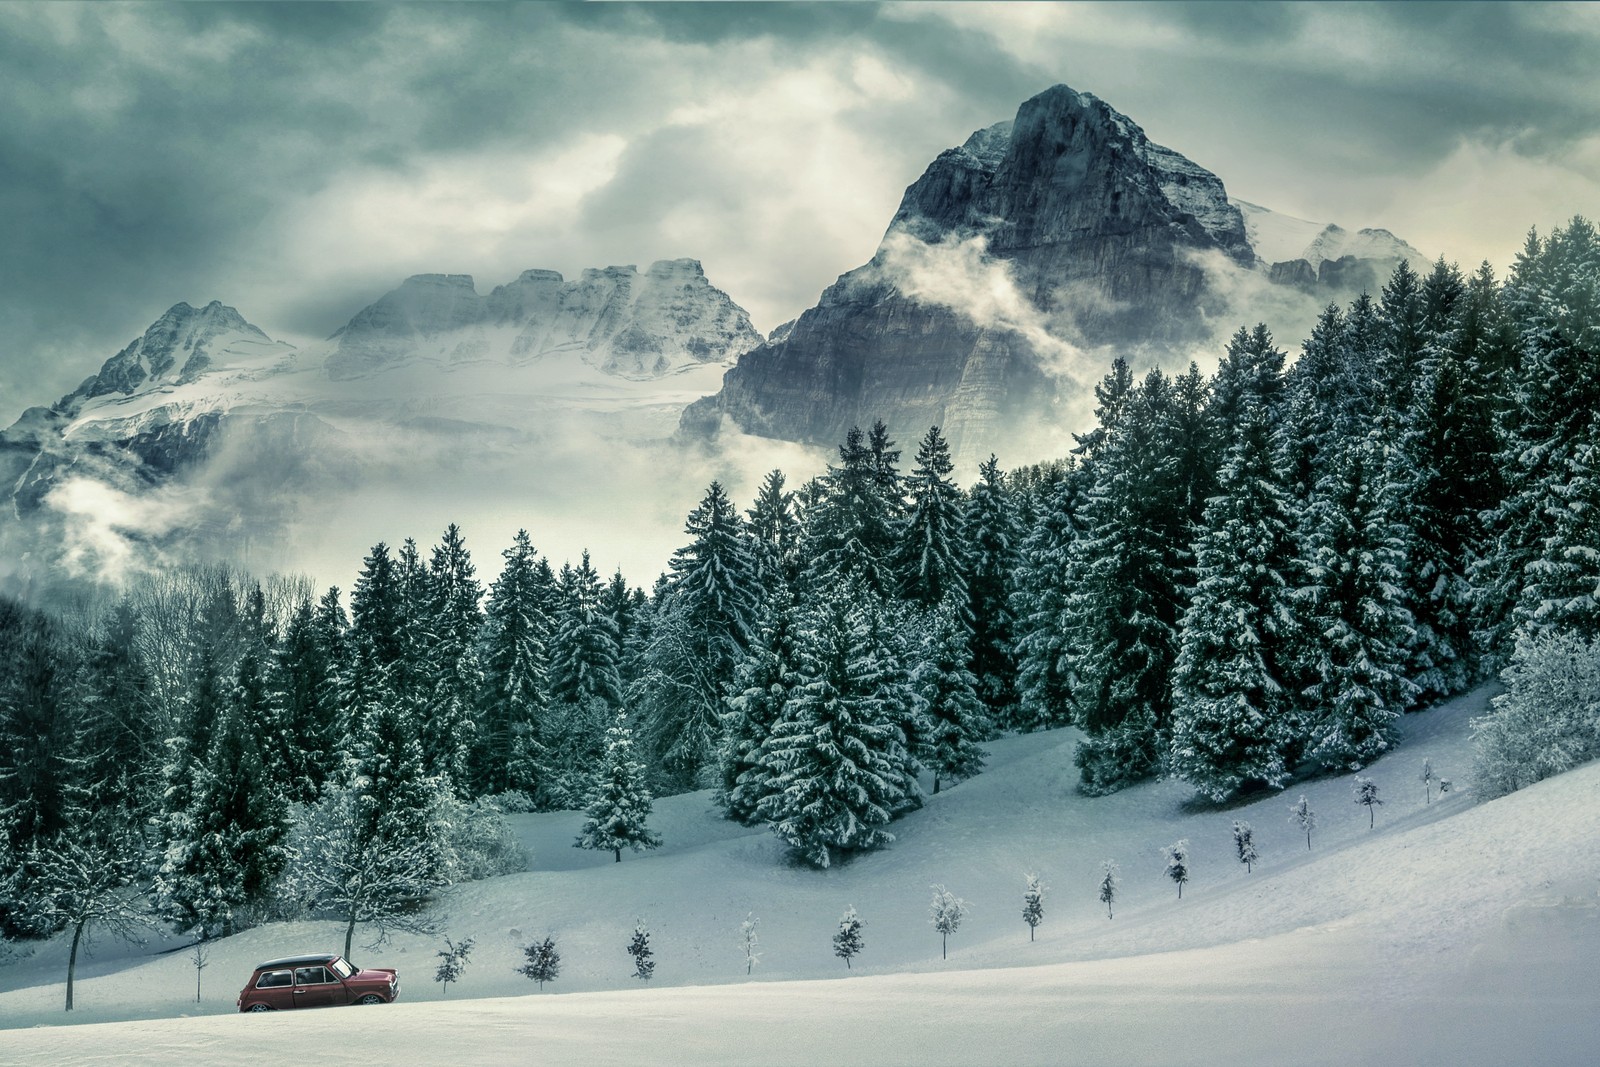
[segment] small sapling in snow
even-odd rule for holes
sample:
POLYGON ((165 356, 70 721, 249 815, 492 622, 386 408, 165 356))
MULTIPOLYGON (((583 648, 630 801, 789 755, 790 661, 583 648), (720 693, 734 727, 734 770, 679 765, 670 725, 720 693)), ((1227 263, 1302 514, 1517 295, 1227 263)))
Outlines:
POLYGON ((1311 839, 1312 831, 1316 823, 1316 816, 1305 795, 1301 795, 1297 803, 1290 810, 1290 822, 1297 825, 1305 833, 1308 851, 1311 847, 1311 839))
POLYGON ((1249 822, 1235 821, 1233 825, 1233 836, 1235 843, 1238 860, 1247 866, 1247 874, 1253 871, 1253 863, 1258 860, 1258 853, 1253 841, 1253 829, 1249 822))
POLYGON ((740 924, 740 945, 743 950, 747 965, 747 976, 752 973, 754 964, 760 960, 760 953, 755 950, 759 940, 755 929, 760 920, 751 913, 747 913, 747 918, 740 924))
POLYGON ((1034 874, 1025 874, 1026 886, 1024 894, 1024 905, 1022 916, 1030 929, 1030 943, 1034 940, 1035 929, 1043 920, 1043 897, 1047 888, 1042 885, 1038 876, 1034 874))
POLYGON ((1109 919, 1113 918, 1113 907, 1119 883, 1118 875, 1119 867, 1113 860, 1104 860, 1102 865, 1103 875, 1099 888, 1099 900, 1106 905, 1109 919))
POLYGON ((1375 806, 1381 806, 1383 802, 1378 795, 1378 788, 1373 780, 1360 776, 1356 776, 1353 790, 1354 803, 1368 807, 1369 813, 1369 829, 1375 826, 1375 806))
POLYGON ((447 995, 449 983, 459 981, 475 942, 470 937, 457 945, 447 936, 444 940, 444 947, 435 954, 440 960, 435 976, 435 981, 442 983, 442 995, 447 995))
POLYGON ((930 923, 941 934, 942 942, 942 958, 947 959, 947 937, 958 929, 962 920, 969 909, 969 905, 962 899, 957 897, 942 885, 936 884, 931 886, 933 894, 929 907, 930 923))
POLYGON ((1431 791, 1432 783, 1438 779, 1431 766, 1431 760, 1425 757, 1422 762, 1422 766, 1419 777, 1425 784, 1425 803, 1431 804, 1431 791))
POLYGON ((865 924, 858 916, 853 906, 846 910, 839 921, 838 929, 833 938, 834 952, 846 962, 847 969, 851 969, 851 959, 864 948, 864 939, 861 931, 865 924))
POLYGON ((543 940, 529 945, 524 949, 526 962, 518 971, 538 983, 540 990, 546 982, 553 981, 559 976, 561 959, 553 938, 547 935, 543 940))
POLYGON ((634 976, 646 982, 652 977, 655 965, 652 951, 649 945, 649 933, 643 919, 637 921, 633 936, 625 951, 634 958, 635 964, 634 976))
POLYGON ((1177 886, 1178 898, 1181 899, 1184 885, 1189 879, 1188 854, 1188 839, 1182 839, 1165 849, 1167 875, 1177 886))

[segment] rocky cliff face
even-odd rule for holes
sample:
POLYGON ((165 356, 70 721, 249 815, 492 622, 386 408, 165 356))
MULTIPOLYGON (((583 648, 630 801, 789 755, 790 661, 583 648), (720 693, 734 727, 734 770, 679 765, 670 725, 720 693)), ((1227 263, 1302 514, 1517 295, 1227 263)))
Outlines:
MULTIPOLYGON (((1256 252, 1241 208, 1229 199, 1220 178, 1168 148, 1152 143, 1135 123, 1089 93, 1059 85, 1023 103, 1013 121, 980 130, 959 147, 943 152, 908 189, 872 261, 840 278, 792 327, 742 356, 717 393, 689 407, 681 423, 686 435, 711 434, 726 419, 751 432, 805 442, 836 443, 850 426, 883 418, 902 439, 913 439, 932 423, 943 426, 958 454, 981 456, 1079 400, 1115 351, 1145 362, 1175 362, 1248 310, 1234 308, 1241 273, 1266 279, 1272 267, 1256 252)), ((1319 277, 1285 264, 1281 280, 1315 288, 1319 277)))
POLYGON ((635 380, 657 378, 689 366, 728 360, 761 342, 745 311, 708 282, 698 260, 657 261, 643 275, 630 265, 587 270, 570 283, 554 270, 530 270, 484 297, 477 293, 470 275, 418 275, 356 315, 335 337, 336 346, 325 364, 333 379, 355 378, 417 359, 452 364, 489 360, 520 366, 570 352, 604 373, 635 380))

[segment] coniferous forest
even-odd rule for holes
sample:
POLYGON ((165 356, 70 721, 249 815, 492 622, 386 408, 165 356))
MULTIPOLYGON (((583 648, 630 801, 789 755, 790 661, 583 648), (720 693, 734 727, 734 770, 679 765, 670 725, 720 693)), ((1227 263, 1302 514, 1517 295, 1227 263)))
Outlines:
POLYGON ((1081 789, 1099 795, 1157 775, 1180 778, 1213 801, 1367 764, 1394 745, 1396 720, 1503 672, 1511 692, 1478 728, 1484 787, 1505 792, 1600 753, 1600 728, 1589 718, 1540 715, 1553 678, 1600 658, 1600 235, 1582 218, 1527 243, 1505 281, 1438 261, 1425 276, 1402 263, 1379 293, 1327 309, 1293 358, 1262 326, 1237 331, 1209 379, 1195 366, 1137 374, 1120 358, 1096 386, 1096 423, 1060 461, 1009 471, 992 456, 963 488, 938 427, 902 443, 881 423, 849 432, 824 475, 798 486, 774 470, 745 507, 714 481, 685 519, 685 542, 648 592, 581 559, 556 566, 519 532, 486 585, 460 528, 449 526, 434 546, 375 544, 348 591, 212 566, 139 581, 103 607, 49 610, 0 601, 0 934, 51 935, 136 884, 160 920, 205 939, 279 917, 322 916, 357 925, 404 928, 437 888, 522 866, 503 813, 573 809, 576 844, 615 853, 652 847, 651 797, 708 788, 729 819, 770 826, 799 860, 820 867, 893 841, 893 820, 983 769, 982 742, 1002 732, 1078 726, 1081 789))

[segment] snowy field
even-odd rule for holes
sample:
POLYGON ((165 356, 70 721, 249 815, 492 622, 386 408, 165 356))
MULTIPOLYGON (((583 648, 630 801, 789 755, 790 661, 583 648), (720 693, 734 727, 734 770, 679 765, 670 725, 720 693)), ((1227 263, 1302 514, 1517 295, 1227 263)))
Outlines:
POLYGON ((63 1014, 65 943, 30 946, 0 966, 0 1064, 259 1064, 264 1062, 826 1064, 1594 1064, 1600 1052, 1600 764, 1586 767, 1500 800, 1479 804, 1470 792, 1468 719, 1485 708, 1488 689, 1404 721, 1405 745, 1367 771, 1381 789, 1375 829, 1351 798, 1351 776, 1328 777, 1227 809, 1194 803, 1181 783, 1155 783, 1096 800, 1075 793, 1071 730, 1004 739, 989 746, 989 768, 896 825, 896 845, 824 873, 786 866, 773 836, 718 820, 705 792, 660 801, 654 824, 667 841, 657 853, 612 858, 570 848, 580 820, 570 813, 516 818, 533 857, 529 872, 455 888, 442 905, 440 934, 478 942, 464 975, 446 996, 432 978, 439 938, 407 935, 351 953, 359 964, 399 967, 404 993, 392 1007, 239 1017, 233 1000, 255 962, 273 956, 342 946, 342 928, 317 922, 260 928, 215 945, 195 1004, 195 970, 180 942, 156 939, 139 948, 101 939, 79 966, 75 1012, 63 1014), (945 959, 926 916, 931 883, 942 883, 972 906, 945 959), (523 945, 549 933, 563 955, 561 978, 541 992, 516 972, 523 945), (848 973, 829 943, 840 913, 852 904, 866 922, 864 950, 848 973), (637 918, 649 925, 657 978, 642 988, 623 949, 637 918), (1032 944, 1020 915, 1025 871, 1046 883, 1045 918, 1032 944), (1164 874, 1163 845, 1190 840, 1192 878, 1180 900, 1164 874), (1261 859, 1250 874, 1233 858, 1232 820, 1252 822, 1261 859), (748 913, 758 917, 761 959, 748 979, 737 928, 748 913), (1102 859, 1120 864, 1121 886, 1111 919, 1096 894, 1102 859), (1302 791, 1319 817, 1310 851, 1287 813, 1302 791), (1456 788, 1427 804, 1418 774, 1423 757, 1456 788))

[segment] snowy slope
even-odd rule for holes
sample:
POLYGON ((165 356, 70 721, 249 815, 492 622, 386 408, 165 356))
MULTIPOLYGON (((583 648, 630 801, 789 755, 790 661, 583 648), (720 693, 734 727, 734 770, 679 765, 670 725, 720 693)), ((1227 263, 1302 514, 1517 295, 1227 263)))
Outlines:
POLYGON ((1314 273, 1326 262, 1336 261, 1346 256, 1386 263, 1406 260, 1419 269, 1426 269, 1429 261, 1415 248, 1385 229, 1365 228, 1352 232, 1338 225, 1312 222, 1239 200, 1231 200, 1241 213, 1249 242, 1263 266, 1305 260, 1314 273))
MULTIPOLYGON (((571 813, 520 817, 519 830, 535 851, 530 872, 457 888, 444 905, 443 932, 479 941, 463 980, 444 1003, 432 977, 434 940, 410 936, 356 955, 359 962, 400 967, 405 995, 393 1008, 255 1019, 230 1016, 237 985, 258 958, 337 943, 334 923, 259 928, 215 947, 203 1004, 194 1005, 194 971, 182 954, 101 943, 81 969, 73 1022, 148 1020, 0 1034, 0 1061, 155 1063, 179 1054, 217 1065, 313 1054, 339 1063, 379 1056, 398 1062, 506 1063, 535 1052, 548 1062, 818 1063, 1584 1063, 1600 1030, 1590 962, 1600 950, 1600 765, 1591 766, 1482 805, 1461 786, 1470 761, 1467 722, 1488 700, 1482 691, 1406 720, 1407 744, 1369 769, 1385 800, 1372 831, 1342 775, 1225 810, 1195 805, 1182 785, 1159 782, 1096 800, 1072 792, 1071 730, 1005 739, 990 746, 991 768, 897 825, 898 844, 825 873, 785 866, 773 837, 716 820, 704 792, 659 803, 663 850, 621 862, 568 847, 579 820, 571 813), (943 883, 974 906, 943 961, 925 912, 930 882, 943 883), (515 972, 523 943, 553 933, 565 960, 560 980, 542 995, 515 972), (866 948, 848 977, 828 945, 838 914, 850 904, 866 919, 866 948), (622 950, 635 917, 651 926, 658 980, 640 990, 622 950), (1188 837, 1194 877, 1180 902, 1163 876, 1160 846, 1188 837), (1020 919, 1023 871, 1038 871, 1050 889, 1036 943, 1020 919), (1249 875, 1231 857, 1232 820, 1253 822, 1262 860, 1249 875), (760 918, 762 960, 749 980, 736 944, 738 924, 751 911, 760 918), (1118 860, 1124 885, 1111 920, 1094 896, 1101 859, 1118 860), (1320 816, 1312 850, 1287 822, 1287 807, 1302 790, 1320 816), (1425 755, 1458 789, 1428 805, 1415 774, 1425 755)), ((0 968, 0 1017, 9 1028, 61 1022, 63 945, 55 942, 0 968)))

